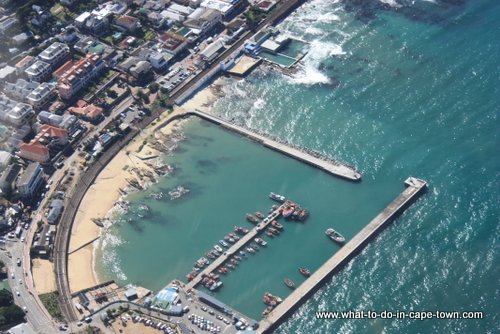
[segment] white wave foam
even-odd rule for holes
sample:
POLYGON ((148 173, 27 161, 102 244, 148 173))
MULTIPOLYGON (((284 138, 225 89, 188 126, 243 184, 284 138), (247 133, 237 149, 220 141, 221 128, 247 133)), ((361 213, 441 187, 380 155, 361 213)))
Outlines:
POLYGON ((394 8, 398 8, 402 6, 395 0, 379 0, 380 2, 388 5, 394 8))
POLYGON ((258 98, 253 104, 253 108, 257 110, 263 109, 266 105, 266 101, 264 99, 260 98, 258 98))

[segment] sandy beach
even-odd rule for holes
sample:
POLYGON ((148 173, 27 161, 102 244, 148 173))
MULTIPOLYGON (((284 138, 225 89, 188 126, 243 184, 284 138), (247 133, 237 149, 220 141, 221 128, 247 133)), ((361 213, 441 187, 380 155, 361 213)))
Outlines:
POLYGON ((219 78, 211 85, 198 93, 189 100, 181 107, 175 107, 171 114, 162 114, 159 119, 139 134, 124 150, 120 151, 98 176, 83 198, 74 222, 70 241, 68 263, 68 273, 71 292, 75 292, 99 284, 93 268, 93 253, 96 241, 82 247, 84 245, 99 237, 102 229, 91 220, 96 219, 105 219, 110 215, 110 211, 122 195, 121 190, 126 189, 131 179, 137 180, 141 184, 145 181, 143 177, 143 171, 154 171, 143 158, 157 156, 162 154, 150 144, 151 138, 160 141, 171 133, 177 124, 176 120, 161 128, 161 124, 174 115, 190 110, 197 109, 208 113, 220 94, 220 87, 223 83, 224 78, 219 78), (147 145, 143 144, 144 140, 148 140, 147 145))

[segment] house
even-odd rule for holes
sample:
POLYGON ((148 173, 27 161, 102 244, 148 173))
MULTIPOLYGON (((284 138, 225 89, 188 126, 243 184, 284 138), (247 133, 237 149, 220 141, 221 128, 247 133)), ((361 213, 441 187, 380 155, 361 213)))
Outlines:
POLYGON ((27 199, 32 199, 35 195, 40 187, 43 181, 43 174, 42 169, 39 163, 35 162, 29 164, 27 168, 22 173, 17 183, 17 189, 22 198, 27 199))
POLYGON ((52 153, 56 153, 63 149, 68 142, 68 133, 66 129, 53 126, 44 123, 40 128, 38 133, 33 140, 28 143, 24 143, 20 145, 20 149, 17 153, 18 156, 23 158, 41 163, 45 163, 49 162, 52 153))
POLYGON ((138 30, 141 26, 139 19, 136 18, 128 15, 123 15, 116 18, 115 23, 118 27, 120 27, 129 32, 134 32, 138 30))
POLYGON ((159 38, 159 39, 162 44, 162 49, 163 49, 174 56, 185 50, 187 47, 188 43, 186 39, 176 34, 164 33, 159 38))
POLYGON ((27 97, 28 102, 35 110, 39 110, 43 107, 48 104, 48 103, 55 95, 55 88, 53 84, 46 83, 42 83, 35 88, 27 97))
POLYGON ((93 54, 88 54, 86 57, 79 60, 69 69, 64 72, 57 81, 59 94, 62 99, 71 99, 83 88, 87 86, 90 81, 97 76, 104 66, 104 63, 99 55, 93 54))
POLYGON ((29 55, 27 56, 26 56, 14 65, 15 68, 18 75, 24 75, 25 70, 33 64, 36 60, 35 58, 29 55))
POLYGON ((30 80, 38 82, 41 82, 48 78, 52 72, 51 69, 51 65, 43 61, 39 60, 37 60, 37 61, 27 68, 25 71, 26 74, 30 80))
POLYGON ((87 121, 95 123, 99 121, 103 118, 103 109, 92 104, 89 104, 83 100, 78 100, 73 108, 72 106, 67 110, 72 114, 87 121))
POLYGON ((89 18, 84 22, 83 28, 87 31, 97 36, 100 36, 107 32, 109 28, 109 22, 108 18, 103 16, 92 14, 91 14, 89 18))
POLYGON ((69 48, 65 43, 55 42, 52 44, 39 54, 39 59, 51 66, 51 69, 55 69, 60 65, 68 60, 70 56, 70 52, 69 48))
POLYGON ((168 10, 164 10, 159 14, 167 21, 180 22, 184 21, 186 17, 180 13, 173 11, 171 11, 167 9, 168 10))
POLYGON ((58 223, 60 217, 63 210, 63 201, 59 199, 54 199, 51 203, 49 207, 50 208, 49 213, 47 217, 47 222, 52 225, 54 225, 58 223))
POLYGON ((75 44, 79 38, 79 37, 76 30, 73 26, 71 26, 63 30, 59 35, 55 36, 60 42, 64 43, 68 43, 75 44))
POLYGON ((0 170, 2 170, 7 166, 8 166, 12 157, 12 156, 9 152, 0 150, 0 170))
POLYGON ((130 75, 131 73, 132 78, 129 78, 129 82, 133 84, 142 84, 149 81, 153 78, 152 67, 152 66, 149 62, 145 61, 140 61, 138 62, 133 64, 129 69, 130 75))
POLYGON ((163 17, 160 13, 154 12, 150 12, 147 16, 149 21, 152 25, 153 27, 158 29, 161 28, 166 25, 167 22, 164 16, 163 17))
POLYGON ((138 57, 142 60, 150 62, 153 68, 160 71, 166 69, 168 65, 168 63, 163 54, 159 51, 155 49, 151 48, 145 49, 147 48, 143 49, 139 52, 138 57))
POLYGON ((245 1, 241 0, 233 0, 229 1, 221 0, 205 0, 199 5, 204 8, 214 9, 220 12, 224 20, 230 19, 237 11, 239 9, 245 6, 245 1))
POLYGON ((56 81, 60 79, 60 78, 63 74, 74 66, 74 62, 72 60, 68 60, 58 68, 52 73, 52 76, 56 81))
POLYGON ((195 34, 200 34, 204 33, 208 31, 221 21, 222 17, 220 12, 214 9, 199 8, 194 16, 188 18, 183 24, 185 26, 192 29, 195 34))
POLYGON ((33 243, 33 250, 40 256, 48 256, 50 252, 54 236, 55 236, 55 227, 47 224, 43 224, 40 233, 35 236, 35 240, 33 243))
POLYGON ((18 20, 17 19, 13 17, 10 17, 1 21, 0 22, 0 34, 4 34, 14 27, 18 22, 18 20))
POLYGON ((25 44, 33 35, 32 36, 31 32, 23 32, 21 33, 16 35, 12 37, 12 41, 18 46, 25 44))
POLYGON ((23 103, 19 103, 8 98, 4 95, 0 95, 0 122, 2 122, 18 127, 24 124, 31 118, 34 113, 32 108, 30 105, 23 103))
POLYGON ((0 85, 1 87, 2 83, 14 77, 16 72, 16 68, 8 65, 3 67, 0 70, 0 85))

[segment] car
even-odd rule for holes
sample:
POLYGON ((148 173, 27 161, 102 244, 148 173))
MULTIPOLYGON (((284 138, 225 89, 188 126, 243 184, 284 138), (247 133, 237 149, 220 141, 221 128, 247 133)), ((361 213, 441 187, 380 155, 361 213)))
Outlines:
POLYGON ((17 288, 16 290, 16 295, 19 296, 20 296, 20 292, 17 288))
POLYGON ((25 306, 23 307, 22 308, 25 313, 29 312, 28 311, 28 310, 26 306, 25 306))
POLYGON ((17 258, 16 263, 18 266, 21 266, 21 262, 22 263, 20 258, 17 258))
POLYGON ((83 325, 84 324, 80 321, 79 321, 75 324, 79 327, 83 325))
POLYGON ((22 279, 19 279, 19 284, 22 285, 22 279))
POLYGON ((211 309, 207 311, 209 312, 208 313, 212 315, 214 315, 215 314, 213 310, 211 309))
POLYGON ((202 306, 201 309, 206 312, 208 309, 204 306, 202 306))
POLYGON ((15 274, 14 271, 12 271, 11 276, 12 280, 13 279, 15 278, 15 274))

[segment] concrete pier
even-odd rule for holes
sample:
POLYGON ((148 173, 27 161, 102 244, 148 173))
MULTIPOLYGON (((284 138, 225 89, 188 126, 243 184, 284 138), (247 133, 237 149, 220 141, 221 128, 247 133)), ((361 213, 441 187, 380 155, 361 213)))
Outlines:
POLYGON ((423 193, 427 185, 425 181, 410 176, 405 182, 406 189, 366 226, 339 250, 295 290, 265 318, 259 324, 258 333, 270 333, 275 329, 324 283, 366 245, 368 241, 378 234, 381 230, 410 204, 423 193))
POLYGON ((312 155, 308 153, 271 139, 263 135, 254 132, 248 129, 233 124, 215 116, 197 110, 186 112, 186 115, 192 115, 197 116, 203 119, 237 133, 254 141, 264 146, 283 154, 305 163, 322 170, 332 175, 337 176, 352 181, 360 181, 362 176, 362 175, 353 168, 339 162, 329 161, 312 155))
POLYGON ((192 280, 185 287, 186 290, 191 289, 197 286, 201 281, 204 275, 207 275, 215 270, 231 257, 233 255, 237 255, 240 249, 244 247, 248 244, 252 242, 254 238, 261 234, 270 223, 274 220, 280 216, 280 210, 286 204, 283 204, 280 206, 269 215, 260 222, 252 229, 248 233, 243 236, 220 256, 211 263, 192 280))

